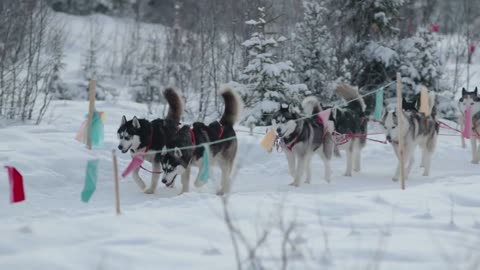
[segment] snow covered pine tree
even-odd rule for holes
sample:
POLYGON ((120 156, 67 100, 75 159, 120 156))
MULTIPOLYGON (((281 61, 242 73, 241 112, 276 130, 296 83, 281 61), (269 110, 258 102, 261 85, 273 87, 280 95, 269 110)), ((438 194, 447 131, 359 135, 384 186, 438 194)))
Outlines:
POLYGON ((267 37, 266 29, 267 25, 265 10, 264 8, 259 8, 260 16, 259 20, 250 20, 245 23, 254 26, 255 30, 250 39, 245 41, 242 45, 247 49, 249 57, 249 61, 240 78, 244 84, 235 86, 239 91, 245 103, 247 111, 246 115, 245 124, 249 126, 256 125, 270 125, 272 113, 278 109, 281 104, 286 103, 290 105, 292 109, 299 111, 299 107, 302 97, 300 93, 306 91, 306 86, 302 84, 292 85, 287 83, 286 78, 294 69, 291 61, 276 61, 275 50, 286 39, 283 37, 276 38, 271 34, 267 37))
POLYGON ((297 48, 296 63, 298 67, 298 75, 301 82, 305 83, 311 93, 320 99, 323 103, 327 103, 331 101, 332 89, 328 84, 336 79, 334 68, 336 65, 336 59, 329 30, 328 31, 326 21, 328 18, 329 10, 316 2, 304 2, 304 16, 303 21, 297 24, 297 34, 296 38, 297 48))

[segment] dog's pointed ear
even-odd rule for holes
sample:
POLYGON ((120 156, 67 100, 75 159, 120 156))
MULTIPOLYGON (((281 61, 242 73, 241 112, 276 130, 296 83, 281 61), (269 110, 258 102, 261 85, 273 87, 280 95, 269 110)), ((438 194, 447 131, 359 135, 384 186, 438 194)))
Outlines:
POLYGON ((126 124, 127 120, 124 114, 122 117, 121 124, 122 126, 126 124))
POLYGON ((466 95, 467 93, 466 89, 464 88, 462 88, 462 96, 466 95))
POLYGON ((289 104, 285 103, 282 103, 280 106, 280 111, 286 112, 284 111, 290 111, 290 107, 289 104))
POLYGON ((478 95, 478 87, 475 87, 475 88, 474 92, 477 97, 478 95))
POLYGON ((182 157, 182 153, 180 149, 177 147, 175 147, 174 151, 174 155, 178 158, 182 157))
POLYGON ((134 128, 139 129, 141 126, 139 121, 136 116, 132 119, 132 124, 134 128))
POLYGON ((163 156, 165 156, 166 155, 168 151, 166 146, 165 145, 162 149, 161 154, 163 156))

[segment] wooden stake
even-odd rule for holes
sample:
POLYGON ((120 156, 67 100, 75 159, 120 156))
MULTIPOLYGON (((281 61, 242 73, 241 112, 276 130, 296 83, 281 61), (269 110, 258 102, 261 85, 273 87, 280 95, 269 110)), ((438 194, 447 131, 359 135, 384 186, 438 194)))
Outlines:
POLYGON ((399 135, 398 138, 399 147, 398 145, 399 156, 400 172, 401 182, 401 186, 402 190, 405 190, 405 169, 404 158, 404 139, 402 135, 403 135, 403 120, 402 97, 402 88, 401 77, 400 73, 397 72, 397 78, 396 76, 397 84, 396 94, 397 98, 397 110, 398 132, 399 135))
POLYGON ((116 153, 116 150, 112 150, 113 169, 114 171, 114 180, 115 196, 116 214, 119 215, 121 214, 120 205, 120 198, 119 187, 118 168, 116 153))
POLYGON ((89 87, 89 107, 87 123, 86 128, 86 145, 88 149, 92 149, 92 145, 90 133, 91 133, 91 125, 93 117, 94 110, 95 108, 95 80, 90 80, 89 87))

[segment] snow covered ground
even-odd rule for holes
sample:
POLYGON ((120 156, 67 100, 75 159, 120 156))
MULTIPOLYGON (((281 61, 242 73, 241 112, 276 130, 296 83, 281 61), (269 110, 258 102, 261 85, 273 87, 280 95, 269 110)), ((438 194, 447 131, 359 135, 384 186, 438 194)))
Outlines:
MULTIPOLYGON (((54 102, 44 124, 37 126, 14 126, 1 129, 0 159, 2 164, 15 165, 24 175, 27 201, 14 205, 9 204, 7 173, 3 171, 0 183, 0 269, 235 269, 233 250, 226 227, 222 220, 220 199, 214 194, 219 185, 219 172, 215 173, 207 186, 177 197, 179 186, 174 189, 159 188, 155 195, 142 194, 130 177, 121 181, 121 202, 123 214, 117 217, 114 213, 111 150, 117 146, 116 130, 122 114, 129 116, 146 114, 143 106, 127 102, 111 103, 99 102, 97 108, 107 114, 105 131, 106 147, 91 152, 73 139, 87 108, 87 102, 54 102), (101 160, 97 190, 88 204, 82 203, 80 197, 83 185, 86 161, 93 158, 101 160)), ((231 205, 236 222, 253 241, 257 232, 275 219, 279 205, 284 204, 284 220, 295 220, 301 224, 296 236, 305 256, 290 259, 298 265, 295 269, 317 269, 321 266, 333 269, 366 269, 378 264, 381 269, 453 269, 479 269, 473 263, 480 258, 477 250, 480 230, 479 165, 471 165, 469 149, 461 149, 458 137, 441 137, 434 157, 431 177, 422 177, 420 168, 415 168, 405 190, 390 180, 395 166, 395 158, 389 145, 369 142, 363 156, 363 171, 351 178, 342 176, 344 168, 344 158, 334 160, 334 181, 329 185, 322 180, 323 166, 319 158, 314 159, 312 184, 295 188, 288 185, 291 180, 287 174, 286 160, 282 152, 269 154, 259 147, 260 135, 251 137, 241 131, 240 135, 239 168, 235 176, 231 205)), ((260 252, 272 269, 276 269, 273 257, 278 257, 280 235, 273 234, 267 251, 260 252)), ((130 162, 128 156, 120 156, 120 171, 130 162)))

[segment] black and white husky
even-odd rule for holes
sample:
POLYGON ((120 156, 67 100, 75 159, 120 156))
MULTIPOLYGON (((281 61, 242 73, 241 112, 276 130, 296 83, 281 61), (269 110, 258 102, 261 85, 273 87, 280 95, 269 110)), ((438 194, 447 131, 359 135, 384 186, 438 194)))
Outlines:
MULTIPOLYGON (((305 182, 310 184, 311 178, 311 159, 314 154, 319 154, 324 164, 324 177, 327 182, 331 182, 331 160, 333 153, 334 145, 331 134, 327 127, 328 123, 323 123, 316 115, 305 119, 291 110, 290 106, 286 104, 282 104, 280 110, 274 114, 272 122, 278 137, 281 139, 283 148, 287 158, 290 174, 293 178, 291 185, 298 187, 303 179, 305 172, 306 176, 305 182)), ((320 104, 316 97, 306 97, 302 103, 302 107, 307 115, 311 115, 318 114, 321 110, 320 104)))
POLYGON ((342 107, 333 107, 332 110, 331 119, 334 123, 335 130, 335 134, 345 136, 351 135, 349 136, 351 137, 338 144, 339 150, 346 150, 346 156, 347 162, 346 167, 345 176, 352 176, 352 169, 358 173, 361 169, 361 151, 366 144, 367 135, 368 117, 367 107, 364 100, 360 95, 357 88, 345 84, 343 85, 339 85, 336 89, 337 94, 348 102, 348 104, 342 107))
MULTIPOLYGON (((480 96, 478 96, 478 88, 471 92, 470 92, 463 88, 462 91, 462 95, 459 101, 459 112, 460 110, 459 122, 462 130, 464 129, 464 125, 465 111, 468 106, 472 106, 472 125, 473 131, 471 139, 472 153, 472 163, 477 165, 480 161, 480 148, 477 144, 478 136, 480 133, 480 96)), ((462 147, 466 148, 465 140, 462 135, 462 147)))
MULTIPOLYGON (((432 92, 429 96, 429 108, 430 116, 426 116, 424 113, 420 113, 416 111, 408 111, 402 110, 402 113, 394 112, 385 112, 381 121, 384 129, 387 140, 391 143, 398 159, 399 155, 399 141, 400 135, 403 139, 404 145, 404 159, 406 163, 406 169, 405 174, 407 178, 414 164, 414 152, 417 146, 420 146, 422 153, 422 160, 421 165, 424 169, 423 176, 428 176, 430 171, 431 159, 436 146, 439 130, 439 125, 434 116, 430 113, 434 110, 435 104, 435 96, 432 92), (398 126, 399 121, 402 121, 402 133, 399 133, 398 126)), ((400 162, 399 162, 395 173, 392 179, 396 182, 399 178, 400 172, 400 162)))
MULTIPOLYGON (((189 191, 191 167, 196 166, 202 169, 203 161, 204 143, 213 142, 220 140, 226 140, 219 143, 209 145, 209 164, 219 166, 221 170, 222 176, 221 188, 217 193, 219 196, 229 192, 230 188, 230 179, 234 164, 237 152, 237 143, 236 134, 233 128, 241 113, 243 106, 242 100, 235 91, 226 86, 221 92, 225 105, 224 113, 220 121, 216 121, 208 125, 198 122, 194 123, 192 126, 186 125, 182 127, 174 137, 174 139, 163 148, 161 155, 161 163, 164 174, 161 182, 168 186, 173 184, 177 175, 181 175, 182 189, 181 193, 189 191)), ((204 184, 200 179, 201 170, 200 169, 195 182, 195 187, 199 187, 204 184)))
POLYGON ((145 153, 144 159, 152 163, 153 172, 150 186, 148 189, 139 175, 140 168, 135 169, 132 174, 135 181, 143 192, 150 194, 154 193, 156 189, 160 175, 161 170, 160 157, 160 151, 177 132, 181 116, 183 112, 183 102, 178 92, 171 88, 167 88, 163 93, 164 97, 169 105, 169 110, 166 119, 156 119, 152 121, 135 117, 128 121, 124 115, 122 118, 121 124, 117 132, 120 141, 118 147, 123 153, 131 152, 132 156, 139 153, 145 153))

